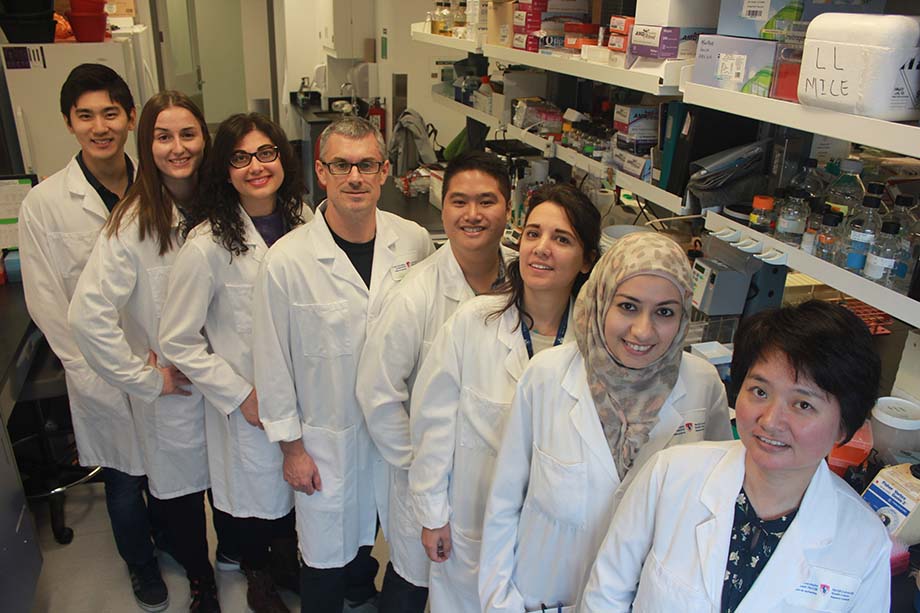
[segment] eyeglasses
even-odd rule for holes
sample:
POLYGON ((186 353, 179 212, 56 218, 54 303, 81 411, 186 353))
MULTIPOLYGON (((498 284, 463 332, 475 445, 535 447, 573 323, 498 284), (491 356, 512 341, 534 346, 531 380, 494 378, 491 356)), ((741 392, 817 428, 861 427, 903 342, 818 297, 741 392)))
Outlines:
POLYGON ((264 145, 254 152, 248 152, 241 150, 236 150, 232 152, 229 160, 230 165, 239 169, 249 166, 254 156, 260 163, 269 163, 275 161, 279 156, 279 147, 270 145, 264 145))
POLYGON ((376 160, 365 160, 355 163, 342 160, 337 160, 330 162, 321 162, 328 170, 331 175, 346 175, 350 174, 353 167, 357 167, 360 174, 375 174, 379 173, 384 163, 376 160))

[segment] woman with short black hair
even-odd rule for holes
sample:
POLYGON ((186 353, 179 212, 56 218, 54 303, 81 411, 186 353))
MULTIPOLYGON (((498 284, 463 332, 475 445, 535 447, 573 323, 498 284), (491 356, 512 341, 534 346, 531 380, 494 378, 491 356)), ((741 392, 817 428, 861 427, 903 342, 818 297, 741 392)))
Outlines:
POLYGON ((881 366, 866 325, 844 307, 811 300, 801 305, 757 314, 743 321, 736 335, 731 377, 739 389, 735 416, 741 442, 703 443, 660 452, 640 471, 619 506, 597 558, 583 598, 583 611, 801 611, 888 611, 890 598, 890 539, 881 522, 853 489, 830 471, 824 459, 834 446, 844 443, 861 427, 876 399, 881 366))

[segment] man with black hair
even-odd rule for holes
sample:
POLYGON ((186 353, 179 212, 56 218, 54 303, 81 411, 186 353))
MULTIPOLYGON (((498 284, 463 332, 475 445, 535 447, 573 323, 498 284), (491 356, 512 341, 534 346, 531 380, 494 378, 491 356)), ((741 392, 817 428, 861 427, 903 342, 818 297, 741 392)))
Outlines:
POLYGON ((440 327, 465 300, 492 289, 504 279, 504 261, 513 257, 514 251, 499 247, 510 209, 510 179, 507 166, 494 154, 474 151, 463 154, 451 161, 445 172, 442 197, 442 221, 449 241, 431 257, 412 270, 405 280, 390 296, 369 331, 359 364, 356 391, 368 425, 369 433, 389 466, 388 525, 385 532, 390 548, 390 563, 387 568, 379 607, 381 613, 423 613, 428 595, 429 558, 419 539, 422 528, 409 506, 408 472, 412 457, 408 406, 416 372, 440 327))
POLYGON ((125 394, 104 382, 87 364, 75 342, 67 322, 67 308, 80 275, 108 215, 133 182, 136 164, 124 151, 129 132, 134 129, 136 113, 133 97, 125 81, 109 67, 98 64, 82 64, 71 71, 60 92, 60 106, 66 127, 75 137, 81 149, 66 167, 35 186, 22 203, 19 220, 19 242, 24 290, 29 313, 64 366, 76 442, 81 466, 102 466, 107 507, 118 552, 128 565, 134 594, 139 606, 146 611, 161 611, 168 606, 168 593, 156 560, 148 511, 144 496, 146 478, 132 414, 125 394))

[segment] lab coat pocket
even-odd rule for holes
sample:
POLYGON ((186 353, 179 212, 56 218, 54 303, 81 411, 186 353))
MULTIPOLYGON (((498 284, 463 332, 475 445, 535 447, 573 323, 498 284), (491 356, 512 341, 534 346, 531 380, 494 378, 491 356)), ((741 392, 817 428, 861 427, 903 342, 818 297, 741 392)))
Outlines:
POLYGON ((576 605, 569 605, 565 606, 559 605, 549 605, 536 609, 527 609, 527 613, 535 612, 546 613, 575 613, 576 609, 576 605))
POLYGON ((159 320, 166 297, 167 293, 169 277, 172 266, 157 266, 159 267, 148 268, 146 272, 149 282, 152 301, 155 308, 157 320, 159 320))
POLYGON ((461 391, 459 420, 460 434, 460 446, 483 451, 492 455, 496 455, 500 445, 505 421, 510 407, 510 403, 496 402, 486 398, 468 387, 463 387, 461 391))
POLYGON ((238 447, 241 464, 244 470, 256 473, 265 473, 273 471, 280 471, 283 461, 283 455, 279 445, 270 441, 263 430, 248 423, 239 412, 235 412, 229 418, 236 424, 238 447))
POLYGON ((534 442, 530 484, 527 497, 538 510, 555 521, 581 527, 585 525, 587 486, 587 465, 583 462, 565 463, 541 450, 534 442))
POLYGON ((190 397, 180 396, 161 396, 156 399, 153 406, 155 420, 157 449, 168 451, 184 449, 204 449, 205 443, 204 407, 199 394, 195 392, 190 397))
POLYGON ((325 304, 294 304, 295 315, 301 342, 303 355, 307 357, 332 358, 352 354, 351 340, 348 325, 349 319, 348 302, 344 300, 325 304))
POLYGON ((674 433, 671 441, 669 445, 683 444, 702 441, 704 440, 707 421, 707 409, 701 408, 688 411, 681 414, 681 421, 680 425, 674 433))
POLYGON ((352 508, 356 503, 355 489, 356 479, 353 473, 358 463, 355 425, 340 431, 311 426, 304 423, 302 426, 304 447, 316 464, 322 483, 322 489, 309 496, 301 497, 301 501, 307 509, 320 512, 343 513, 346 508, 352 508))
POLYGON ((86 232, 60 233, 56 232, 48 234, 48 243, 52 258, 63 279, 68 296, 72 295, 80 275, 86 264, 91 253, 99 232, 94 230, 86 232))
POLYGON ((250 284, 231 284, 227 283, 226 288, 230 305, 233 311, 233 317, 235 329, 239 334, 246 336, 251 335, 252 329, 252 312, 253 308, 252 297, 253 286, 250 284))
POLYGON ((643 566, 636 595, 632 609, 633 613, 659 613, 663 611, 678 611, 682 613, 697 613, 710 612, 712 608, 704 591, 681 580, 660 562, 653 551, 650 551, 643 566))

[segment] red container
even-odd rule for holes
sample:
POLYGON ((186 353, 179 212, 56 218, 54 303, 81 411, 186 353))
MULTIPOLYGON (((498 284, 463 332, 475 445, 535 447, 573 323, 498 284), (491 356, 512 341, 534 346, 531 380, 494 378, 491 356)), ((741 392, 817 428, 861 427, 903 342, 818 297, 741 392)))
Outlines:
POLYGON ((106 13, 70 13, 69 20, 75 37, 78 42, 103 42, 105 37, 107 17, 106 13))
POLYGON ((106 2, 106 0, 70 0, 70 11, 75 14, 92 13, 103 13, 106 2))

